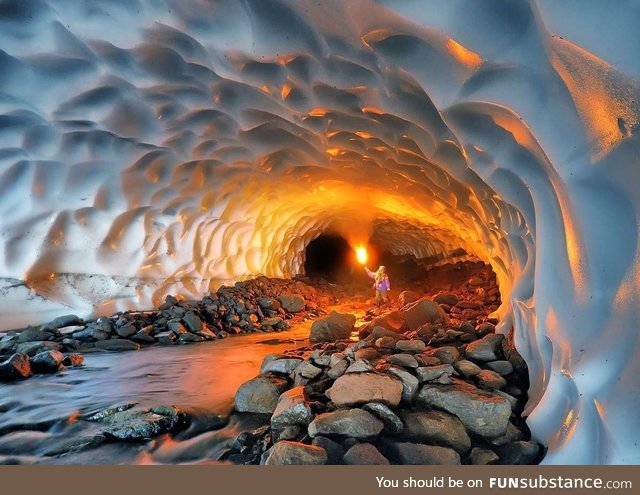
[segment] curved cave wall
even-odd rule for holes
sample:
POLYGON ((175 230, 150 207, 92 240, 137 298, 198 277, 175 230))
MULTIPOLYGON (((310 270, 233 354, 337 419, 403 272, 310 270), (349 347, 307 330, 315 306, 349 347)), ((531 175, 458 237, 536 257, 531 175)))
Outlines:
POLYGON ((1 0, 0 9, 0 321, 3 329, 36 323, 72 311, 82 315, 151 307, 170 293, 196 298, 223 283, 255 276, 291 276, 303 271, 306 246, 324 232, 337 233, 353 245, 375 241, 394 254, 443 260, 460 254, 492 264, 505 301, 499 311, 502 332, 514 327, 516 344, 528 363, 531 382, 528 423, 535 437, 549 447, 546 463, 640 463, 638 315, 640 271, 638 212, 640 208, 640 59, 633 48, 640 43, 638 1, 620 0, 614 10, 604 2, 476 0, 339 1, 273 0, 85 0, 1 0))

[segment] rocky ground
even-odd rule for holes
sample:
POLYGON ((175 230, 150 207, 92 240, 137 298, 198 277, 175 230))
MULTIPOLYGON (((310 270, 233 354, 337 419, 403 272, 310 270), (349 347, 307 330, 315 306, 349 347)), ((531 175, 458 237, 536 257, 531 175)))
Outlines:
POLYGON ((36 373, 59 372, 66 366, 82 366, 82 353, 136 350, 141 346, 186 344, 252 332, 275 332, 313 318, 308 345, 265 357, 259 375, 243 384, 235 394, 235 412, 229 417, 200 417, 169 404, 144 409, 134 404, 126 404, 68 419, 62 430, 43 424, 38 431, 6 431, 0 438, 0 457, 9 462, 41 462, 24 456, 29 451, 62 462, 87 462, 89 452, 109 452, 109 446, 120 446, 132 455, 122 462, 226 462, 242 464, 537 464, 544 454, 543 448, 532 440, 522 416, 528 385, 526 365, 513 347, 511 336, 496 335, 492 313, 500 304, 500 294, 492 270, 483 264, 460 263, 436 268, 393 298, 392 306, 381 310, 374 308, 367 283, 365 292, 345 291, 325 283, 260 278, 225 287, 200 301, 186 302, 169 297, 157 311, 125 313, 86 322, 74 316, 63 317, 40 327, 5 333, 0 342, 0 377, 11 381, 36 373), (21 458, 6 454, 21 451, 21 458))
POLYGON ((56 373, 68 366, 81 366, 84 360, 82 353, 139 350, 142 346, 187 344, 224 338, 232 335, 255 332, 279 332, 303 318, 315 317, 322 313, 321 307, 333 302, 334 298, 331 287, 327 284, 310 285, 298 280, 259 278, 237 283, 232 287, 223 287, 199 301, 181 301, 169 295, 157 311, 128 312, 86 321, 74 315, 63 316, 43 325, 0 333, 0 382, 26 378, 34 374, 56 373))

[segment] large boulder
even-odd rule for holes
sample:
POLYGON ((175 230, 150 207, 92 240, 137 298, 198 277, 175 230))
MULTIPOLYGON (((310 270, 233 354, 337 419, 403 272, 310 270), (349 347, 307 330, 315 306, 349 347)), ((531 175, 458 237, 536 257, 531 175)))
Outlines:
POLYGON ((361 409, 344 409, 318 415, 308 426, 308 432, 311 437, 315 437, 319 435, 340 435, 359 439, 366 438, 371 438, 376 436, 384 429, 384 423, 372 414, 361 409))
POLYGON ((0 364, 0 380, 5 381, 26 378, 31 375, 31 369, 29 357, 23 354, 16 353, 0 364))
POLYGON ((428 299, 422 299, 402 311, 402 315, 410 331, 416 330, 422 325, 430 323, 438 323, 446 321, 446 314, 437 303, 428 299))
POLYGON ((417 443, 403 442, 397 442, 390 445, 388 449, 401 465, 457 465, 461 463, 459 454, 454 450, 446 447, 427 445, 417 443))
POLYGON ((291 389, 283 393, 278 400, 277 405, 271 418, 271 427, 273 431, 278 432, 292 425, 307 425, 312 421, 314 416, 304 394, 304 387, 300 386, 291 389))
POLYGON ((348 339, 355 326, 356 318, 354 314, 344 314, 333 311, 328 316, 318 319, 312 324, 310 336, 309 338, 310 342, 331 342, 342 339, 348 339))
POLYGON ((282 440, 276 443, 272 447, 266 460, 264 465, 325 465, 328 459, 327 452, 321 447, 312 445, 308 445, 298 442, 282 440))
POLYGON ((237 411, 267 414, 272 414, 276 409, 280 395, 288 389, 288 381, 284 378, 272 375, 261 375, 242 384, 236 393, 235 398, 235 407, 237 411))
POLYGON ((403 307, 413 302, 417 301, 420 297, 420 295, 414 291, 410 290, 405 290, 400 293, 398 297, 398 302, 400 307, 403 307))
POLYGON ((269 373, 288 375, 294 371, 302 361, 300 358, 295 358, 274 354, 270 354, 265 357, 261 366, 260 373, 264 374, 269 373))
POLYGON ((283 295, 278 297, 278 300, 282 306, 285 311, 289 313, 297 313, 303 311, 305 308, 305 300, 301 295, 297 294, 291 294, 289 295, 283 295))
POLYGON ((468 430, 479 435, 490 438, 500 436, 506 433, 511 412, 511 406, 508 400, 496 394, 478 389, 478 388, 459 380, 455 380, 452 385, 440 385, 430 384, 424 385, 418 394, 417 401, 422 405, 441 409, 457 416, 468 430))
POLYGON ((391 331, 395 333, 403 333, 407 328, 405 319, 402 312, 398 311, 391 311, 375 318, 372 322, 372 326, 375 330, 376 327, 381 327, 391 331))
POLYGON ((40 373, 54 373, 59 370, 64 359, 64 355, 58 351, 44 351, 34 356, 31 360, 31 365, 33 372, 40 373))
POLYGON ((405 436, 412 441, 420 442, 452 448, 461 454, 465 454, 471 448, 471 440, 461 421, 456 417, 445 412, 436 410, 430 410, 426 411, 417 411, 407 412, 402 415, 402 419, 406 427, 405 436))
POLYGON ((346 406, 360 404, 364 404, 368 402, 381 402, 390 406, 397 406, 401 401, 403 390, 403 384, 398 380, 389 376, 372 373, 351 373, 340 376, 333 384, 331 388, 327 390, 326 395, 338 406, 346 406))

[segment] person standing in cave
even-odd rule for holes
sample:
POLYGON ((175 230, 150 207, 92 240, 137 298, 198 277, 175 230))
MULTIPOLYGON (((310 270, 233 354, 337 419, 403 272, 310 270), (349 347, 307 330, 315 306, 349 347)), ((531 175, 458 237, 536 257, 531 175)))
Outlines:
POLYGON ((371 272, 365 265, 365 269, 368 276, 374 280, 373 286, 375 290, 377 307, 380 308, 382 304, 389 304, 390 302, 388 293, 390 290, 390 283, 385 266, 381 265, 376 272, 371 272))

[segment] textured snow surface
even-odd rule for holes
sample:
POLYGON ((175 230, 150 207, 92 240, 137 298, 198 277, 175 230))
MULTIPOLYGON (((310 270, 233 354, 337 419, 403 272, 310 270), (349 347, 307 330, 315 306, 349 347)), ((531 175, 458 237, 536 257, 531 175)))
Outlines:
POLYGON ((291 277, 302 269, 305 245, 325 230, 339 231, 352 243, 385 238, 393 252, 443 257, 460 249, 493 265, 504 293, 503 330, 515 323, 517 345, 529 365, 532 383, 528 422, 536 438, 549 446, 546 463, 640 463, 639 241, 640 179, 640 56, 640 1, 564 0, 387 0, 381 1, 229 0, 0 0, 0 329, 35 323, 72 310, 83 315, 152 306, 170 292, 196 298, 219 284, 260 274, 291 277))

